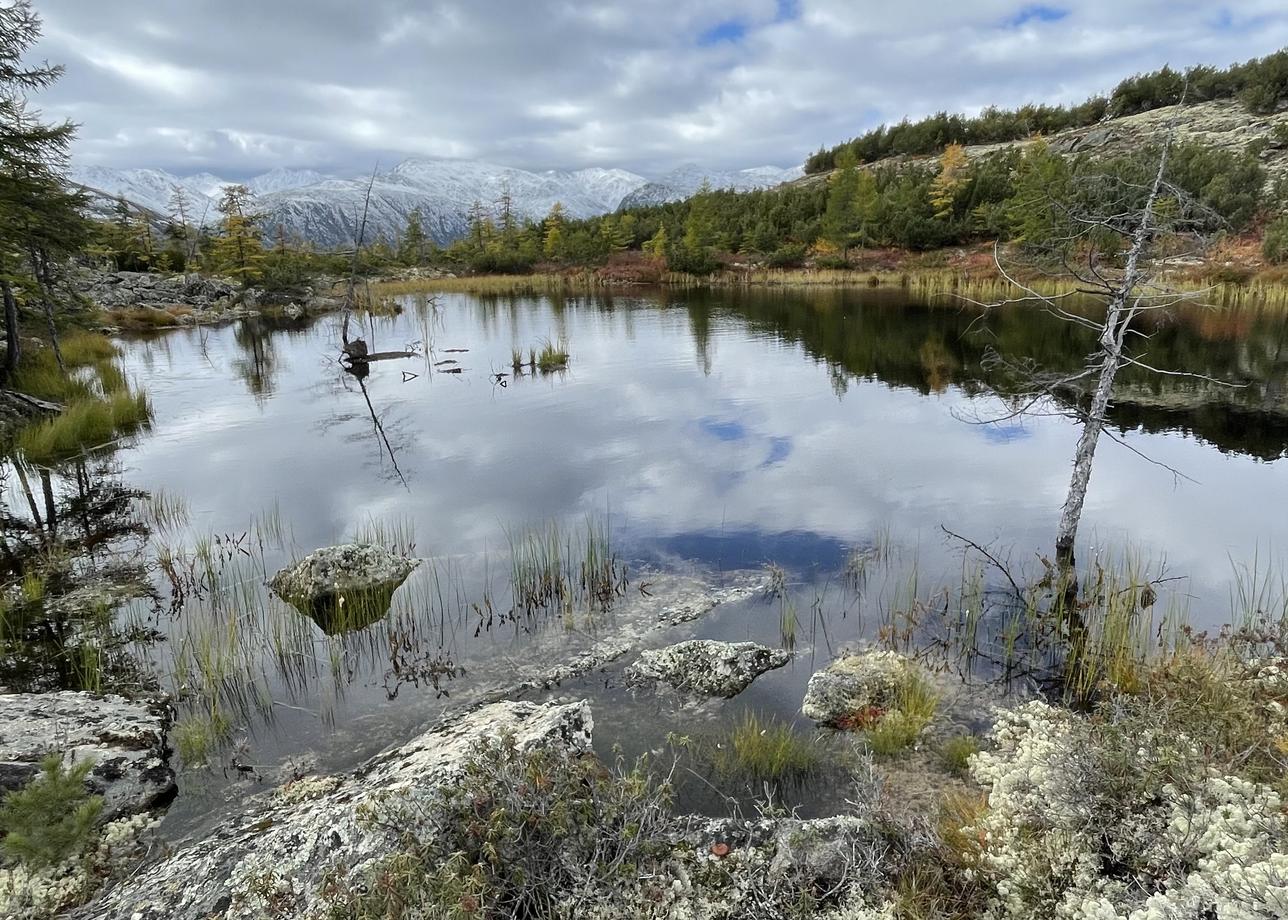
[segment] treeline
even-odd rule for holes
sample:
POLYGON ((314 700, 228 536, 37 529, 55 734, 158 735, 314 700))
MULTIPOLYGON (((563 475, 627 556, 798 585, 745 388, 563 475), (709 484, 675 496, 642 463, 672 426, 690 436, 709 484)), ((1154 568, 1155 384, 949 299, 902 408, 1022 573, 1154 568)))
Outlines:
POLYGON ((1180 72, 1167 66, 1157 71, 1130 77, 1120 82, 1108 96, 1096 96, 1077 106, 1028 105, 1009 111, 990 106, 975 118, 942 112, 915 122, 906 120, 894 125, 884 125, 829 149, 821 149, 806 160, 805 171, 810 175, 835 168, 843 151, 850 151, 860 163, 873 163, 889 156, 937 154, 952 144, 971 145, 1001 143, 1093 125, 1105 118, 1132 115, 1181 102, 1183 95, 1189 103, 1237 97, 1252 113, 1267 114, 1276 111, 1281 102, 1288 101, 1288 48, 1269 55, 1223 69, 1199 65, 1180 72))
MULTIPOLYGON (((1033 236, 1040 203, 1057 184, 1095 191, 1097 182, 1073 182, 1079 175, 1115 175, 1145 188, 1159 152, 1148 148, 1112 160, 1061 156, 1040 143, 1025 150, 1013 148, 970 160, 961 145, 949 145, 935 162, 863 167, 851 151, 843 151, 837 169, 824 180, 745 192, 703 188, 691 199, 581 220, 570 219, 559 204, 541 221, 518 219, 505 195, 490 207, 478 202, 471 210, 467 235, 444 247, 433 243, 416 211, 394 240, 378 237, 355 252, 319 250, 261 223, 248 190, 236 185, 225 190, 216 227, 195 227, 186 221, 181 190, 177 190, 172 219, 160 238, 142 215, 122 203, 113 219, 100 223, 87 251, 121 269, 169 271, 198 270, 224 274, 267 288, 289 288, 319 274, 371 273, 391 268, 427 266, 486 274, 521 274, 540 269, 601 265, 617 253, 638 250, 669 270, 700 275, 717 270, 732 254, 771 267, 846 267, 854 247, 889 247, 917 251, 998 239, 1015 240, 1033 236)), ((1288 182, 1266 197, 1266 173, 1259 156, 1266 143, 1258 140, 1239 153, 1186 142, 1175 146, 1170 159, 1169 180, 1186 199, 1187 227, 1199 232, 1244 231, 1263 213, 1282 209, 1288 201, 1288 182)), ((1288 229, 1283 218, 1268 225, 1265 252, 1270 261, 1288 260, 1288 229)))
MULTIPOLYGON (((594 265, 620 250, 639 250, 665 260, 668 269, 702 275, 718 268, 726 254, 735 253, 771 267, 794 267, 808 260, 821 267, 845 267, 853 247, 894 247, 910 250, 927 250, 993 239, 1014 240, 1029 232, 1035 199, 1055 178, 1092 174, 1139 178, 1157 167, 1158 150, 1147 149, 1111 160, 1061 156, 1040 143, 1026 150, 1010 149, 968 161, 962 146, 950 145, 935 163, 861 167, 849 151, 827 180, 748 192, 704 188, 688 200, 571 222, 556 214, 509 237, 484 219, 473 233, 441 254, 477 271, 528 271, 537 260, 594 265)), ((1202 232, 1247 230, 1262 211, 1284 207, 1288 187, 1278 189, 1270 200, 1264 195, 1267 176, 1259 158, 1264 142, 1255 142, 1240 154, 1188 142, 1174 147, 1168 175, 1194 213, 1187 226, 1202 232)), ((1095 182, 1069 186, 1095 188, 1095 182)))

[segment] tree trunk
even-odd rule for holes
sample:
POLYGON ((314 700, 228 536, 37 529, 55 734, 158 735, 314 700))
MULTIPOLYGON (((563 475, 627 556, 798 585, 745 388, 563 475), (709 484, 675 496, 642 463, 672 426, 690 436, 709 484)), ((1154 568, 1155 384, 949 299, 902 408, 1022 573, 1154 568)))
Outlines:
POLYGON ((20 345, 17 306, 9 281, 0 277, 0 293, 3 297, 4 323, 6 335, 6 348, 3 366, 0 370, 0 382, 7 385, 16 371, 20 358, 20 345))
POLYGON ((38 250, 33 249, 30 253, 33 267, 33 271, 40 293, 50 341, 60 371, 66 374, 67 369, 60 349, 54 317, 53 305, 45 255, 38 250))

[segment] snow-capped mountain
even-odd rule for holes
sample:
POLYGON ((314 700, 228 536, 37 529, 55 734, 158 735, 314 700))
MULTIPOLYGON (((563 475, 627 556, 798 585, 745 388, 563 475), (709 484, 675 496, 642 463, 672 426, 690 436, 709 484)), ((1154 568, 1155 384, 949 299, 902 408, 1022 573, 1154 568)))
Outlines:
POLYGON ((191 219, 198 220, 205 205, 210 204, 210 215, 215 214, 213 204, 221 193, 225 181, 208 173, 180 177, 159 169, 142 168, 128 169, 89 166, 72 168, 67 176, 72 183, 83 186, 104 199, 125 199, 129 202, 165 216, 172 212, 171 201, 175 186, 183 188, 193 212, 191 219))
MULTIPOLYGON (((750 189, 774 185, 799 175, 799 171, 764 167, 725 174, 687 165, 654 182, 622 169, 590 168, 573 171, 535 172, 478 161, 411 158, 378 175, 340 178, 310 170, 279 168, 244 181, 256 196, 254 207, 266 232, 274 236, 278 231, 325 246, 342 246, 353 242, 371 183, 365 239, 395 239, 404 229, 411 211, 419 210, 426 233, 442 244, 467 233, 470 213, 476 202, 498 219, 507 193, 513 218, 519 222, 544 218, 558 201, 570 218, 584 218, 612 212, 624 206, 682 199, 698 190, 705 178, 718 188, 750 189)), ((212 222, 218 218, 216 206, 227 181, 207 173, 180 178, 160 169, 72 168, 69 178, 99 195, 96 208, 101 214, 113 200, 123 198, 164 218, 172 214, 173 187, 182 187, 189 198, 189 220, 212 222)))
POLYGON ((313 185, 324 181, 330 177, 314 170, 277 167, 265 173, 255 176, 244 183, 256 196, 313 185))
POLYGON ((730 189, 741 191, 771 187, 800 177, 803 173, 802 166, 786 169, 770 166, 763 166, 731 172, 719 172, 705 169, 696 164, 685 164, 669 173, 634 190, 621 201, 620 208, 648 206, 683 200, 698 192, 705 180, 714 189, 730 189))

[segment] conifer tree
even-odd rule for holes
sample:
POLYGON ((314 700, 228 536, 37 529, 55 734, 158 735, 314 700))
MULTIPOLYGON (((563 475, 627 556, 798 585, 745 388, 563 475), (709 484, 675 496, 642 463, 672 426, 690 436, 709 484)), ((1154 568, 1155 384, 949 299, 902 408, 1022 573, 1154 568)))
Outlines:
POLYGON ((935 217, 940 220, 946 220, 952 216, 957 194, 966 183, 968 166, 964 146, 955 143, 947 145, 940 157, 940 171, 931 184, 931 203, 935 210, 935 217))
POLYGON ((859 173, 857 159, 852 150, 844 148, 838 157, 836 171, 832 174, 829 184, 826 208, 823 219, 823 235, 826 240, 844 251, 851 245, 856 227, 856 201, 859 185, 859 173))
POLYGON ((230 185, 225 188, 218 209, 223 216, 220 222, 220 234, 216 237, 211 253, 213 261, 220 269, 246 285, 261 277, 264 252, 261 243, 261 232, 252 213, 252 198, 250 190, 244 185, 230 185))
POLYGON ((63 177, 67 152, 75 127, 69 122, 46 124, 28 102, 27 93, 52 85, 62 74, 61 66, 26 63, 27 53, 40 36, 41 22, 28 0, 17 0, 0 6, 0 298, 3 302, 7 345, 2 372, 6 380, 19 361, 18 290, 28 291, 42 304, 55 357, 62 366, 54 321, 54 285, 57 267, 67 255, 81 248, 88 238, 88 224, 81 212, 85 197, 71 190, 63 177))
POLYGON ((565 220, 564 208, 560 202, 555 202, 545 220, 545 230, 543 240, 543 252, 547 258, 555 259, 561 257, 564 248, 563 235, 565 220))
POLYGON ((422 216, 419 209, 413 209, 408 215, 407 221, 399 247, 399 261, 408 266, 416 266, 423 265, 426 259, 428 244, 428 238, 423 227, 422 216))

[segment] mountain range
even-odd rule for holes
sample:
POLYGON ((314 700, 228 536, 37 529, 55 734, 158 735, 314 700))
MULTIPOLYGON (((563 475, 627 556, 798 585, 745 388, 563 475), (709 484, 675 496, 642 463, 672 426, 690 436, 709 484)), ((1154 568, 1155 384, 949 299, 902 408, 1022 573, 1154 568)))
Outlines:
MULTIPOLYGON (((419 210, 425 231, 439 243, 447 243, 467 233, 470 212, 478 202, 488 214, 496 215, 507 192, 514 217, 519 221, 543 219, 557 201, 569 217, 580 219, 632 207, 682 200, 697 192, 706 181, 714 188, 752 189, 776 185, 802 175, 800 170, 767 166, 732 172, 713 171, 690 163, 652 180, 624 169, 590 168, 573 171, 531 171, 479 161, 413 158, 372 176, 344 178, 305 169, 278 168, 244 181, 255 195, 255 209, 268 236, 277 234, 279 226, 288 235, 326 247, 352 245, 370 184, 371 194, 365 239, 398 238, 412 210, 419 210)), ((213 224, 219 217, 216 206, 228 181, 206 172, 180 177, 160 169, 89 166, 70 169, 69 180, 89 190, 99 214, 121 198, 162 220, 172 217, 174 188, 184 189, 191 222, 213 224)))

